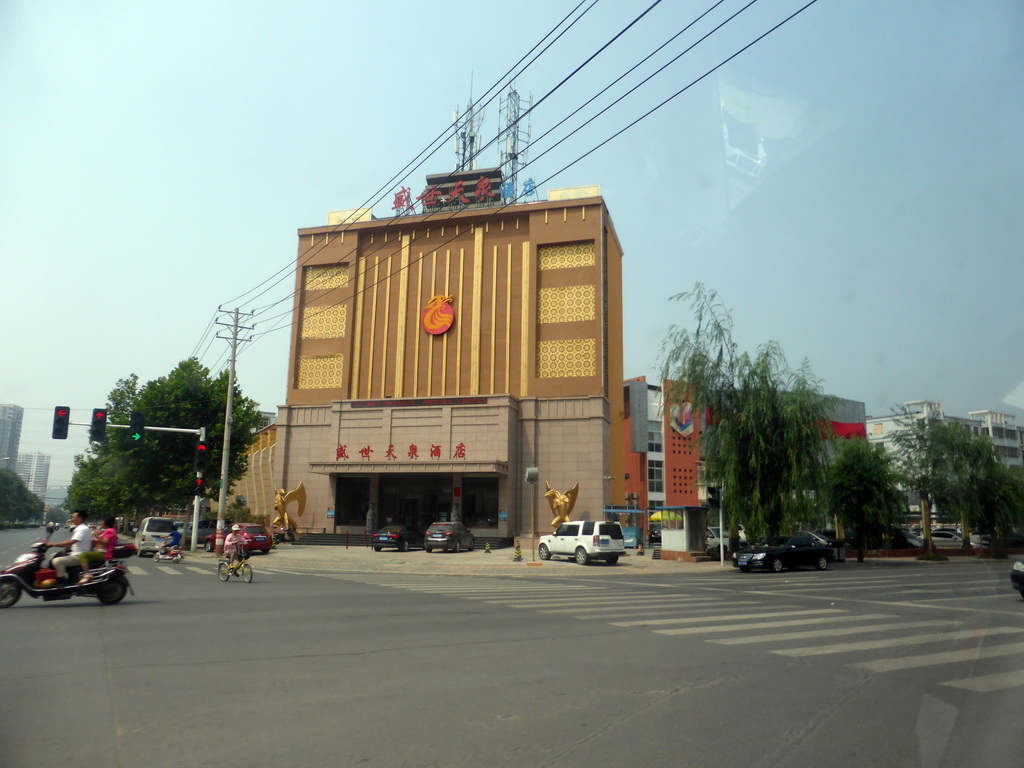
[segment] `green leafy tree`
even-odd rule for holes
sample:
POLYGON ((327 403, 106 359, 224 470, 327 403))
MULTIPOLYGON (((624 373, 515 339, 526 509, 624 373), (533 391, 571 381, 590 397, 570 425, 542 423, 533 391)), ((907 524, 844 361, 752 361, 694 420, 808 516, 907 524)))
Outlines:
POLYGON ((722 503, 735 533, 735 526, 744 522, 749 536, 772 535, 815 513, 817 491, 825 484, 826 442, 822 438, 822 424, 828 424, 830 398, 824 396, 806 361, 796 371, 790 368, 778 343, 765 343, 752 354, 739 351, 732 338, 732 318, 716 293, 697 283, 693 290, 671 298, 688 304, 695 320, 695 329, 672 326, 663 345, 663 378, 674 382, 667 395, 674 402, 692 401, 696 414, 710 414, 699 438, 706 485, 724 485, 722 503))
POLYGON ((41 499, 29 490, 22 479, 11 469, 0 469, 0 523, 30 522, 43 519, 44 505, 41 499))
POLYGON ((986 435, 973 435, 963 424, 919 417, 915 414, 904 412, 898 421, 901 428, 893 438, 904 483, 919 494, 922 500, 922 521, 927 545, 931 547, 931 511, 938 510, 941 515, 959 518, 964 538, 968 542, 971 530, 1005 535, 1020 521, 1024 487, 1021 475, 1000 464, 991 441, 986 435))
MULTIPOLYGON (((191 434, 162 432, 147 429, 141 441, 133 441, 127 429, 108 428, 106 442, 91 445, 87 455, 76 457, 76 468, 69 491, 70 506, 85 506, 111 513, 131 515, 187 508, 192 501, 193 463, 197 437, 191 434)), ((207 494, 215 497, 219 491, 228 379, 227 371, 215 377, 193 357, 181 362, 167 375, 140 386, 136 374, 118 381, 108 398, 108 424, 127 424, 132 411, 144 412, 146 425, 191 429, 206 428, 211 451, 209 467, 206 472, 207 494)), ((256 403, 243 396, 236 382, 234 390, 229 482, 235 482, 244 475, 247 465, 246 449, 259 425, 260 418, 256 403)))
POLYGON ((900 489, 892 455, 869 445, 866 440, 853 439, 837 441, 835 456, 829 470, 828 497, 831 510, 843 524, 856 532, 855 546, 858 552, 858 562, 863 562, 866 543, 887 538, 892 528, 904 520, 907 509, 906 500, 900 489))

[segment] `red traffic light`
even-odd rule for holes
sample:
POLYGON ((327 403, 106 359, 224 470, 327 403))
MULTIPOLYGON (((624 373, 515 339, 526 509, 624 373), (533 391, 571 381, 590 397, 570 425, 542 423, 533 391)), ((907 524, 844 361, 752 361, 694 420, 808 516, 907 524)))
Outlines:
POLYGON ((199 472, 204 472, 208 466, 209 450, 209 444, 205 441, 201 441, 197 444, 194 459, 194 471, 199 472))
POLYGON ((107 413, 106 409, 93 409, 92 414, 92 420, 90 426, 90 434, 89 439, 94 442, 101 442, 105 440, 105 432, 107 424, 107 413))
POLYGON ((57 406, 54 410, 54 415, 52 429, 52 439, 67 439, 70 420, 70 408, 66 406, 57 406))

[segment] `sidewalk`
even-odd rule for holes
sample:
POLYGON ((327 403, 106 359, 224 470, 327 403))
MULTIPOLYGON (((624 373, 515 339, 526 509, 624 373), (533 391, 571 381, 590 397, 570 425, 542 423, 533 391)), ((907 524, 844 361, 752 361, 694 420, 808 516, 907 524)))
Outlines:
MULTIPOLYGON (((684 573, 698 575, 724 574, 736 571, 727 559, 724 565, 717 561, 690 563, 652 558, 649 550, 641 557, 631 551, 613 567, 600 562, 583 567, 570 560, 564 559, 541 561, 531 551, 523 550, 521 562, 514 562, 514 548, 496 549, 489 553, 479 549, 469 552, 451 553, 414 550, 404 553, 391 550, 376 552, 369 547, 346 547, 282 544, 266 555, 253 555, 251 562, 256 569, 305 572, 391 573, 409 575, 468 575, 549 577, 634 576, 654 576, 684 573)), ((871 559, 860 565, 854 559, 832 565, 836 570, 884 565, 901 566, 920 566, 929 564, 910 559, 871 559)), ((190 559, 214 559, 216 555, 201 552, 185 554, 190 559)))

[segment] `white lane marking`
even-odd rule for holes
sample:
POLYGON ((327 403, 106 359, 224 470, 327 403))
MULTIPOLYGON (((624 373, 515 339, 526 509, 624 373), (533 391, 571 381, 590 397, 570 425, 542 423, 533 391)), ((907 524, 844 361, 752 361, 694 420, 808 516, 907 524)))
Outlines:
POLYGON ((713 639, 708 642, 723 645, 741 645, 820 637, 839 636, 868 633, 933 626, 946 626, 961 623, 953 620, 932 620, 930 621, 906 622, 855 627, 845 627, 815 630, 804 632, 794 632, 748 637, 713 639))
POLYGON ((524 600, 522 596, 514 598, 490 599, 486 602, 507 607, 517 607, 526 608, 569 606, 575 605, 586 606, 614 603, 641 604, 655 607, 664 604, 664 598, 656 596, 648 597, 636 595, 607 595, 600 597, 572 598, 562 598, 554 599, 543 597, 528 598, 524 600))
POLYGON ((163 566, 157 565, 157 569, 165 573, 176 575, 183 575, 180 569, 167 566, 163 566))
POLYGON ((137 566, 131 565, 126 566, 131 574, 139 576, 145 576, 149 575, 147 571, 137 566))
POLYGON ((814 656, 924 644, 949 640, 967 639, 985 636, 1024 632, 1024 629, 1008 627, 995 627, 985 630, 972 629, 950 632, 928 634, 872 641, 868 641, 822 646, 811 646, 806 648, 775 650, 774 654, 794 657, 814 656))
MULTIPOLYGON (((721 600, 717 598, 694 598, 660 602, 654 607, 663 608, 667 611, 690 608, 700 609, 714 607, 722 609, 730 609, 734 606, 756 605, 763 606, 762 601, 729 601, 727 606, 722 604, 721 600)), ((595 612, 608 612, 614 610, 627 612, 650 611, 653 606, 641 605, 634 608, 628 608, 616 609, 605 606, 572 608, 563 608, 543 610, 542 613, 559 614, 579 614, 595 612)))
MULTIPOLYGON (((848 613, 841 609, 813 609, 798 611, 781 611, 788 606, 780 606, 775 611, 760 613, 749 613, 681 618, 653 619, 639 621, 621 622, 613 623, 613 626, 631 627, 636 626, 654 626, 681 623, 688 623, 700 621, 712 621, 733 620, 744 621, 749 619, 779 617, 785 616, 789 617, 814 615, 848 613)), ((734 628, 743 629, 743 625, 738 625, 734 628)))
POLYGON ((941 685, 982 693, 1003 690, 1010 688, 1024 686, 1024 669, 1013 672, 1001 673, 945 682, 941 685))
POLYGON ((191 571, 205 575, 208 575, 214 571, 194 566, 186 566, 186 569, 191 571))
POLYGON ((1003 645, 987 646, 982 646, 960 650, 918 655, 914 657, 883 659, 852 664, 852 666, 878 672, 884 672, 923 667, 949 663, 968 662, 982 659, 993 658, 1024 653, 1024 643, 1012 643, 1003 645))
POLYGON ((745 624, 717 625, 701 627, 653 630, 656 634, 673 635, 691 635, 723 632, 748 631, 752 629, 773 628, 791 626, 801 626, 839 622, 854 621, 877 618, 893 618, 888 614, 871 614, 867 615, 850 615, 819 618, 810 618, 788 621, 765 622, 745 624))

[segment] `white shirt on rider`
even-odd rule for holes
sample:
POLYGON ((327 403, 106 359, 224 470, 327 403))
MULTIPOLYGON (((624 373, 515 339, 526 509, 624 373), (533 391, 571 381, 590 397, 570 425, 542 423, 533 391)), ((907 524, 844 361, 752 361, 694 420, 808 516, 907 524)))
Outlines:
POLYGON ((88 552, 92 549, 92 534, 88 526, 84 523, 77 525, 72 533, 72 538, 71 555, 79 555, 88 552))

